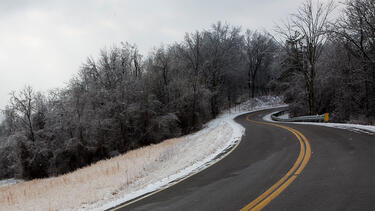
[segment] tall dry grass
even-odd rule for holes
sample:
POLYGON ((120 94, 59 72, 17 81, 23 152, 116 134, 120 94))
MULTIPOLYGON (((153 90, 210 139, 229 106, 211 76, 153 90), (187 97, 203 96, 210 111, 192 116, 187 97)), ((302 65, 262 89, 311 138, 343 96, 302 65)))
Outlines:
POLYGON ((197 133, 179 138, 170 139, 156 145, 152 145, 128 152, 125 154, 106 160, 101 161, 89 166, 61 176, 45 179, 38 179, 30 181, 21 182, 10 186, 0 188, 0 210, 73 210, 79 208, 92 207, 102 203, 106 203, 112 199, 125 196, 135 191, 142 189, 190 166, 196 162, 202 160, 222 146, 230 139, 232 129, 228 123, 223 122, 213 127, 203 130, 197 133))

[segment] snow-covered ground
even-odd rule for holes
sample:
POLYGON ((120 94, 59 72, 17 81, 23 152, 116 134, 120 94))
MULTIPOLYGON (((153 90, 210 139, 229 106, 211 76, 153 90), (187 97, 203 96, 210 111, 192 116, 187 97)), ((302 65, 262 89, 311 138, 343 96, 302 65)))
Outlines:
POLYGON ((154 191, 166 188, 212 165, 224 157, 237 146, 244 132, 244 128, 233 120, 237 116, 243 113, 275 107, 282 105, 282 99, 275 97, 264 97, 248 101, 225 112, 217 118, 207 123, 203 129, 193 134, 164 141, 162 143, 141 148, 110 159, 102 161, 68 174, 53 178, 35 180, 22 182, 4 187, 0 187, 0 210, 103 210, 109 208, 154 191))
POLYGON ((281 119, 289 119, 289 113, 285 113, 279 116, 277 116, 281 119))
MULTIPOLYGON (((326 123, 308 122, 289 122, 287 123, 298 124, 303 124, 316 125, 328 127, 338 128, 348 130, 355 132, 362 133, 366 133, 370 134, 375 135, 375 126, 369 125, 352 124, 342 123, 326 123)), ((266 121, 275 122, 277 122, 271 119, 271 115, 278 112, 274 112, 264 116, 263 119, 266 121)))

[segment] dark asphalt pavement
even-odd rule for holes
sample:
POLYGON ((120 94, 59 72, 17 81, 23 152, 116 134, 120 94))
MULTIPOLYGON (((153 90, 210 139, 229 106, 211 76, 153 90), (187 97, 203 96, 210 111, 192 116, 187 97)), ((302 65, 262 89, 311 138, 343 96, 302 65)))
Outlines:
MULTIPOLYGON (((158 193, 119 209, 120 210, 239 210, 255 199, 285 175, 295 162, 299 153, 300 146, 296 136, 287 130, 269 125, 259 124, 247 121, 245 114, 236 118, 236 121, 246 128, 245 135, 237 148, 229 155, 219 162, 203 171, 173 186, 158 193)), ((375 210, 375 136, 338 129, 312 125, 282 124, 300 131, 307 138, 311 146, 312 154, 309 162, 300 175, 277 197, 266 206, 263 210, 341 210, 375 210)), ((251 119, 262 121, 262 116, 275 110, 257 112, 251 119)))

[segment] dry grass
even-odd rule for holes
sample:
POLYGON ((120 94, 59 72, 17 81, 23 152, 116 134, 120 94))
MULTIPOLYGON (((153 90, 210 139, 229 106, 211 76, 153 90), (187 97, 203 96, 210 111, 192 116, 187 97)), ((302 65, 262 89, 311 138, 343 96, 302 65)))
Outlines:
POLYGON ((92 207, 92 203, 104 202, 134 192, 182 170, 198 161, 203 159, 214 152, 230 138, 232 128, 225 122, 204 130, 195 134, 175 139, 170 139, 156 145, 147 146, 110 159, 98 162, 92 165, 58 177, 21 182, 10 186, 0 188, 0 210, 62 210, 60 209, 73 210, 79 208, 92 207))

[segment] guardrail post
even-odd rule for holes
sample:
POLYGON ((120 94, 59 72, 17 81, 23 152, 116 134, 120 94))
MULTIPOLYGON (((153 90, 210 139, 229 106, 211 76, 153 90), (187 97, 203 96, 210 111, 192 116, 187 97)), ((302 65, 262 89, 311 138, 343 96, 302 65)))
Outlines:
POLYGON ((324 122, 328 122, 329 120, 329 113, 324 113, 324 122))

